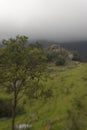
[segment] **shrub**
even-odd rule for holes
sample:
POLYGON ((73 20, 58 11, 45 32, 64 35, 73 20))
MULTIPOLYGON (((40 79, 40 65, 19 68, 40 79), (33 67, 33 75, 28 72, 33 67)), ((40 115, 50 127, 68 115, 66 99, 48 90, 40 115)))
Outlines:
POLYGON ((57 67, 59 65, 64 65, 66 60, 64 59, 66 58, 61 55, 59 55, 55 63, 57 67))
POLYGON ((71 53, 73 53, 73 59, 71 60, 77 61, 81 61, 81 58, 78 52, 75 51, 71 53))
MULTIPOLYGON (((12 100, 8 98, 0 98, 0 117, 11 117, 12 115, 12 100)), ((22 114, 24 112, 24 108, 21 104, 21 106, 18 106, 17 109, 16 114, 22 114)))

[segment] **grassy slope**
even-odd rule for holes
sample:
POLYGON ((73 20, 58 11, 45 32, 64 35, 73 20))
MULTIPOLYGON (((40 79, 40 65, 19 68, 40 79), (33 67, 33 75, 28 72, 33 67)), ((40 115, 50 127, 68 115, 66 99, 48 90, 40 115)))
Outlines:
MULTIPOLYGON (((52 88, 53 90, 53 94, 54 96, 49 99, 45 100, 30 101, 27 99, 25 106, 27 112, 26 113, 22 115, 17 117, 16 122, 17 124, 24 123, 29 123, 33 125, 33 126, 32 130, 48 130, 47 127, 48 126, 50 125, 52 128, 52 130, 66 130, 67 124, 71 123, 71 120, 67 118, 67 110, 70 110, 73 114, 73 116, 75 112, 76 119, 81 121, 82 119, 84 125, 86 124, 87 118, 86 116, 83 116, 83 114, 87 114, 87 101, 86 103, 87 97, 83 97, 87 92, 87 78, 86 80, 87 74, 87 64, 82 64, 75 66, 76 65, 72 65, 64 67, 55 67, 53 64, 52 66, 50 65, 51 70, 50 75, 50 77, 47 82, 44 83, 45 86, 48 86, 52 88), (72 105, 72 102, 74 98, 77 100, 81 100, 84 107, 84 109, 82 108, 79 116, 77 115, 76 117, 75 105, 72 105), (32 119, 31 117, 30 119, 30 115, 33 115, 32 119)), ((0 130, 7 130, 7 128, 10 124, 10 119, 5 121, 0 121, 0 130)), ((85 127, 81 129, 87 130, 87 127, 85 127)), ((10 130, 10 128, 8 128, 8 129, 10 130)), ((81 124, 80 122, 79 124, 81 124)), ((75 130, 74 128, 73 130, 75 130)), ((2 97, 2 94, 1 95, 2 97)))

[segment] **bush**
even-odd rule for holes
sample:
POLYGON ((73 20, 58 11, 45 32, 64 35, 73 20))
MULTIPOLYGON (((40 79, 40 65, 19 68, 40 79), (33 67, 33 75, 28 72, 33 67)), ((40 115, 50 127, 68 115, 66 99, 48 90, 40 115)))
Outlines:
MULTIPOLYGON (((8 98, 0 98, 0 117, 11 117, 12 115, 12 100, 8 98)), ((24 111, 24 107, 22 106, 18 106, 17 109, 16 114, 22 114, 24 111)))
POLYGON ((66 60, 65 61, 65 56, 64 58, 61 54, 60 57, 59 55, 55 63, 57 67, 59 65, 64 65, 66 60))
POLYGON ((0 117, 7 117, 11 116, 11 100, 10 99, 6 99, 0 98, 0 117))
POLYGON ((48 52, 46 55, 48 63, 49 62, 51 62, 56 60, 58 54, 55 52, 48 52))
POLYGON ((76 61, 81 61, 81 57, 80 57, 79 53, 74 51, 73 54, 73 59, 71 60, 76 61))

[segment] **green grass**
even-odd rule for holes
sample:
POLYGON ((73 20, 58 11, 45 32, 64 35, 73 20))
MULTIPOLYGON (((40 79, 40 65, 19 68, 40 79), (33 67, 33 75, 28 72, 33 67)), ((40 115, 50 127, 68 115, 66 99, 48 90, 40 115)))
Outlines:
MULTIPOLYGON (((19 116, 17 116, 16 120, 16 124, 29 123, 33 125, 32 130, 49 130, 45 128, 49 125, 50 125, 52 130, 67 130, 67 124, 70 124, 72 121, 70 117, 68 117, 67 112, 69 110, 71 111, 73 116, 75 116, 75 119, 77 119, 77 124, 82 125, 81 128, 82 126, 81 130, 87 130, 87 117, 83 115, 87 114, 87 96, 83 97, 83 95, 87 95, 87 64, 83 63, 85 64, 74 65, 76 64, 71 64, 67 66, 63 66, 57 67, 54 65, 53 64, 49 65, 50 71, 49 70, 50 75, 47 81, 45 82, 44 80, 44 85, 53 89, 53 97, 50 98, 45 100, 46 99, 31 100, 30 102, 29 99, 26 99, 25 110, 26 108, 26 113, 23 114, 19 116), (84 107, 80 110, 80 114, 77 115, 78 110, 75 108, 75 104, 74 99, 79 100, 81 101, 84 107), (32 118, 32 120, 29 116, 33 114, 35 115, 32 118), (78 121, 81 120, 85 122, 82 124, 79 122, 78 121)), ((4 121, 0 121, 0 130, 10 130, 11 119, 8 119, 4 121)), ((6 94, 0 93, 1 98, 4 95, 6 94)), ((22 100, 18 103, 21 103, 23 99, 20 99, 22 100)), ((74 130, 75 130, 75 128, 71 129, 74 130)))

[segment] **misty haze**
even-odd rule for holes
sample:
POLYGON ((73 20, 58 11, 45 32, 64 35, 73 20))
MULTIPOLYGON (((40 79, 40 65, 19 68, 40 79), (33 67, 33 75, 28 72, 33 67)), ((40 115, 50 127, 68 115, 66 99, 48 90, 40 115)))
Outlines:
POLYGON ((32 39, 41 39, 61 41, 70 41, 83 40, 87 40, 87 1, 85 0, 63 0, 65 1, 57 0, 14 0, 16 1, 8 0, 0 0, 0 35, 1 39, 15 36, 18 34, 24 34, 28 36, 32 39))

